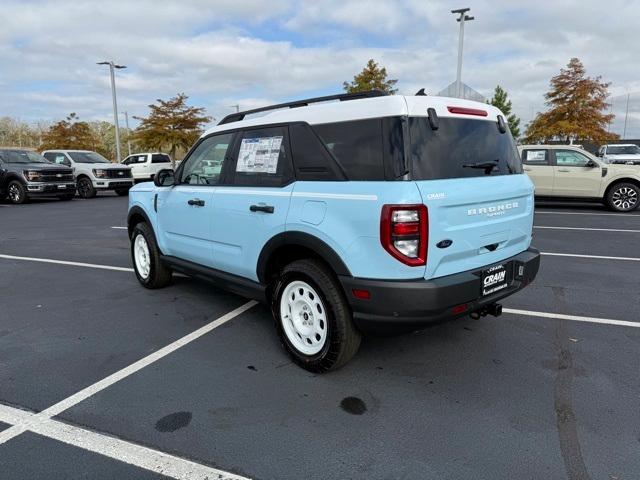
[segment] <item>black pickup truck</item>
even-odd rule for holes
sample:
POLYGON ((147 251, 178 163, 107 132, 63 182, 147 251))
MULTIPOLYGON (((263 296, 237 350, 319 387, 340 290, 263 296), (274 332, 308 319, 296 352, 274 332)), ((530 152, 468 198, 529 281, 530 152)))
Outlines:
POLYGON ((70 200, 75 196, 76 186, 71 169, 51 163, 37 153, 29 150, 19 149, 0 149, 0 199, 7 197, 14 204, 24 203, 33 197, 57 197, 63 200, 70 200))

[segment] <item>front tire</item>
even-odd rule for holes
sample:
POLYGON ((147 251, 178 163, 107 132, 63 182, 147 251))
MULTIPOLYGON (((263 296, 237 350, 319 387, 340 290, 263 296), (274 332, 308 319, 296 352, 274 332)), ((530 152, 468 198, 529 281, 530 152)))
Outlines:
POLYGON ((311 259, 305 259, 292 262, 284 268, 274 290, 272 306, 276 327, 282 343, 294 362, 306 370, 317 373, 325 372, 336 369, 347 363, 356 353, 360 345, 361 335, 356 329, 353 323, 352 314, 341 287, 330 270, 321 262, 311 259))
POLYGON ((135 226, 131 236, 131 255, 135 273, 138 280, 145 288, 156 289, 164 287, 171 282, 172 272, 167 266, 163 264, 160 258, 160 252, 152 229, 145 221, 135 226))
POLYGON ((621 182, 611 187, 607 193, 606 198, 606 203, 609 208, 615 211, 622 212, 629 212, 634 210, 640 206, 640 187, 634 184, 625 182, 621 182))
POLYGON ((9 184, 7 188, 7 196, 11 203, 16 204, 22 204, 27 202, 28 198, 25 186, 20 182, 16 180, 12 180, 9 184))
POLYGON ((87 177, 82 177, 77 180, 77 191, 79 196, 84 199, 94 198, 96 196, 97 192, 93 185, 92 181, 87 177))

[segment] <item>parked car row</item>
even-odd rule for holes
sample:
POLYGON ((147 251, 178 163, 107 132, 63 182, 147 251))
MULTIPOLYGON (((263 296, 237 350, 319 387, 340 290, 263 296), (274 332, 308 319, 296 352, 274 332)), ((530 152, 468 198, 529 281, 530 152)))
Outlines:
POLYGON ((6 148, 0 150, 0 200, 7 197, 12 203, 20 204, 36 197, 56 197, 62 200, 71 200, 77 194, 82 198, 94 198, 98 191, 113 191, 121 196, 126 196, 135 182, 152 180, 159 169, 171 168, 171 157, 162 153, 143 153, 129 156, 120 164, 115 164, 96 152, 85 150, 44 150, 41 155, 28 149, 6 148))

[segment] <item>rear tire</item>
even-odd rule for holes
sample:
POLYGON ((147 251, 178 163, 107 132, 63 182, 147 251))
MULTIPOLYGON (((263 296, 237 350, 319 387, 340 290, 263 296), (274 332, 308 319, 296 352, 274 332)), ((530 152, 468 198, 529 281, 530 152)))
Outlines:
POLYGON ((640 206, 640 187, 632 183, 625 182, 621 182, 612 186, 607 193, 605 200, 608 207, 614 211, 623 212, 629 212, 634 210, 640 206))
POLYGON ((128 196, 129 194, 129 189, 117 189, 115 191, 118 196, 128 196))
POLYGON ((134 228, 131 237, 131 255, 135 273, 138 280, 145 288, 154 289, 165 287, 171 282, 172 272, 167 266, 163 264, 160 258, 160 252, 152 228, 145 222, 137 224, 134 228))
POLYGON ((10 202, 14 204, 23 204, 28 202, 28 198, 25 186, 20 182, 16 180, 12 180, 9 184, 7 188, 7 196, 10 202))
POLYGON ((93 198, 96 196, 97 192, 93 185, 92 181, 87 177, 82 177, 77 180, 77 192, 80 197, 86 199, 93 198))
POLYGON ((308 371, 319 373, 337 369, 348 362, 358 350, 361 340, 361 334, 357 331, 353 322, 352 313, 341 287, 328 267, 319 261, 311 259, 293 261, 283 269, 275 287, 272 299, 272 308, 277 330, 283 345, 295 363, 308 371))

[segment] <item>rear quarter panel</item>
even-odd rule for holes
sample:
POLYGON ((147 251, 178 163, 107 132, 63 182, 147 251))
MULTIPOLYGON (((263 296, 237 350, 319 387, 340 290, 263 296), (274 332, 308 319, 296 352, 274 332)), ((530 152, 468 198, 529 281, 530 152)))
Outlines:
POLYGON ((383 249, 380 240, 380 218, 383 204, 419 204, 423 202, 414 182, 407 181, 325 182, 301 181, 295 183, 285 230, 303 232, 314 236, 328 244, 341 258, 353 276, 363 278, 394 279, 410 279, 419 278, 424 275, 424 267, 412 267, 402 264, 383 249))

